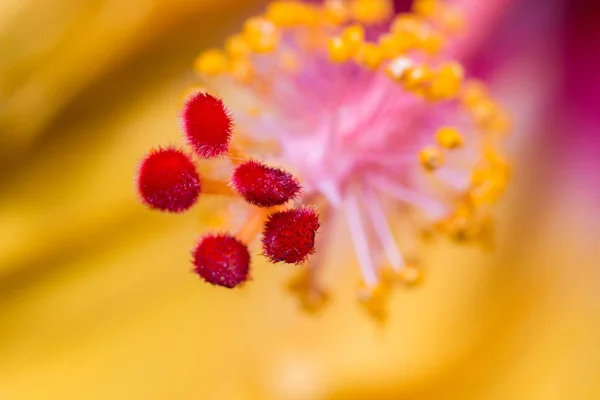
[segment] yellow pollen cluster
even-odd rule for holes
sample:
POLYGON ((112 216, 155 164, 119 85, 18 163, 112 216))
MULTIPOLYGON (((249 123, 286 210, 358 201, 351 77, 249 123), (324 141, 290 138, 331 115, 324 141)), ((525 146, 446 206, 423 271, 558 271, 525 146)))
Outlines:
POLYGON ((437 224, 439 231, 460 242, 471 241, 477 241, 490 247, 492 240, 493 226, 491 216, 492 207, 505 191, 510 175, 509 163, 494 151, 490 150, 474 169, 471 177, 470 188, 458 202, 452 214, 437 224))
MULTIPOLYGON (((331 61, 337 63, 354 62, 373 71, 384 63, 411 52, 421 52, 430 57, 442 50, 447 38, 455 29, 450 29, 446 20, 449 14, 458 15, 457 11, 438 1, 415 2, 414 13, 399 15, 393 19, 393 2, 389 0, 327 0, 321 4, 312 4, 294 0, 281 0, 270 3, 264 15, 251 18, 245 24, 242 32, 226 40, 225 51, 210 50, 201 55, 196 62, 196 70, 202 75, 214 76, 221 74, 236 75, 237 64, 243 59, 250 61, 254 55, 277 52, 283 34, 302 35, 307 48, 324 49, 329 53, 331 61), (382 30, 384 26, 390 26, 389 31, 380 35, 376 42, 366 41, 365 29, 372 27, 382 30), (433 11, 423 12, 424 8, 433 11)), ((444 67, 438 71, 432 68, 431 82, 457 82, 462 74, 454 68, 444 67)), ((432 98, 446 98, 452 95, 455 85, 433 83, 432 98)))
POLYGON ((226 72, 228 68, 229 61, 226 56, 223 52, 217 49, 213 49, 206 51, 199 57, 197 59, 195 64, 195 68, 199 73, 204 74, 210 76, 214 76, 226 72))
POLYGON ((463 139, 460 132, 456 129, 451 127, 442 127, 436 134, 436 141, 442 148, 447 149, 455 149, 463 145, 463 139))
POLYGON ((443 152, 438 148, 433 146, 429 146, 422 149, 419 154, 419 157, 422 164, 427 170, 431 171, 435 170, 439 168, 443 165, 444 161, 443 152))
POLYGON ((464 139, 458 129, 451 127, 441 127, 435 135, 436 145, 430 145, 425 147, 420 151, 419 156, 420 162, 425 169, 430 172, 434 171, 440 168, 444 165, 444 151, 458 149, 463 145, 464 139))
MULTIPOLYGON (((475 127, 476 132, 460 127, 441 125, 433 129, 430 141, 418 149, 413 165, 425 171, 425 175, 433 181, 467 149, 476 154, 478 162, 469 168, 470 179, 466 192, 452 198, 449 212, 431 228, 431 232, 441 232, 459 241, 489 241, 491 234, 491 206, 505 190, 509 177, 509 165, 498 153, 499 139, 510 129, 510 120, 504 110, 493 100, 484 84, 467 78, 462 64, 444 58, 447 44, 467 28, 461 11, 441 0, 415 0, 411 12, 395 15, 392 0, 328 0, 312 3, 295 0, 271 1, 264 14, 248 19, 240 32, 228 37, 223 49, 208 49, 196 59, 195 70, 205 81, 230 82, 250 91, 257 98, 270 95, 278 81, 302 72, 305 59, 315 56, 320 60, 328 60, 335 69, 351 65, 384 77, 425 106, 432 108, 452 103, 475 127)), ((385 315, 383 304, 392 281, 410 285, 422 279, 419 270, 410 264, 392 274, 382 270, 381 284, 376 287, 365 287, 360 299, 374 316, 385 315)), ((311 310, 325 301, 326 295, 314 287, 308 276, 303 276, 289 286, 299 294, 306 309, 311 310)), ((264 114, 259 104, 247 107, 247 116, 256 118, 264 114)), ((237 144, 244 148, 242 135, 236 135, 237 144)))
POLYGON ((471 81, 464 88, 460 96, 462 104, 467 110, 478 126, 482 131, 501 134, 510 131, 510 119, 506 112, 492 99, 483 83, 475 81, 471 81))

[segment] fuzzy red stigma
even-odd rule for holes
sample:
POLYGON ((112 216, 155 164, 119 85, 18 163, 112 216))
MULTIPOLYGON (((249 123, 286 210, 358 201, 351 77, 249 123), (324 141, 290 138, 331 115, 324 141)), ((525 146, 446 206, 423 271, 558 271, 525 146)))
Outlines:
POLYGON ((270 207, 284 204, 290 200, 298 196, 301 190, 301 186, 293 175, 281 169, 269 167, 255 160, 250 160, 240 165, 236 168, 232 177, 232 184, 234 189, 243 196, 246 201, 259 207, 270 207))
POLYGON ((315 235, 320 226, 318 214, 315 209, 307 207, 300 207, 302 208, 278 212, 271 215, 265 225, 263 233, 263 249, 264 253, 272 262, 301 263, 305 261, 308 256, 314 252, 315 246, 315 235))
POLYGON ((247 246, 242 243, 234 237, 226 234, 220 235, 210 235, 203 238, 193 252, 195 272, 207 282, 212 284, 229 288, 233 288, 247 280, 249 272, 250 256, 247 246))
POLYGON ((171 212, 182 212, 194 205, 198 198, 201 190, 200 178, 193 162, 190 157, 180 150, 172 148, 152 150, 142 162, 137 179, 138 189, 144 203, 151 208, 171 212))
POLYGON ((183 126, 187 141, 199 156, 206 158, 216 157, 227 153, 228 149, 229 141, 232 135, 233 123, 231 115, 222 101, 208 93, 199 92, 194 94, 188 99, 183 112, 183 126))

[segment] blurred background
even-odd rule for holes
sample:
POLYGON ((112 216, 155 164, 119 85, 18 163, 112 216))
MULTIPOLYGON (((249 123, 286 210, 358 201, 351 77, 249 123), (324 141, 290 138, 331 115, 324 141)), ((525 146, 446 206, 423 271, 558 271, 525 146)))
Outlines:
MULTIPOLYGON (((212 290, 189 273, 189 248, 199 231, 197 218, 152 213, 137 203, 133 182, 136 165, 149 147, 179 141, 177 119, 184 91, 193 80, 192 65, 198 52, 221 41, 265 1, 250 0, 0 0, 0 399, 531 399, 600 399, 600 242, 600 137, 599 133, 600 3, 592 0, 497 0, 495 24, 480 29, 480 40, 470 62, 475 72, 490 81, 517 121, 511 145, 514 179, 498 210, 498 243, 492 253, 439 241, 427 249, 426 281, 417 288, 393 295, 389 321, 383 328, 372 322, 354 300, 358 269, 352 262, 343 264, 344 273, 326 276, 326 285, 334 289, 331 303, 317 316, 304 315, 283 287, 291 271, 258 264, 252 284, 239 291, 212 290)), ((462 1, 467 7, 484 1, 462 1)))

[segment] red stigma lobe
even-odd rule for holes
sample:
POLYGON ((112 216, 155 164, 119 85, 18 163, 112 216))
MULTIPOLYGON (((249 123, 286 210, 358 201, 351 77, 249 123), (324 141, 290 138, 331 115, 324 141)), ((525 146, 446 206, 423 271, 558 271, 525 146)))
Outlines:
POLYGON ((284 204, 290 200, 298 196, 301 190, 301 186, 293 175, 281 169, 269 167, 257 161, 251 160, 238 166, 235 170, 231 182, 234 189, 248 202, 259 207, 270 207, 284 204))
POLYGON ((234 237, 226 234, 220 235, 210 235, 203 238, 193 252, 194 271, 207 282, 212 284, 229 288, 233 288, 244 282, 248 279, 250 260, 250 255, 247 247, 234 237))
POLYGON ((229 141, 232 135, 233 123, 231 116, 224 104, 221 100, 207 93, 198 92, 188 99, 183 112, 183 126, 187 142, 188 142, 198 155, 204 158, 211 158, 225 154, 228 150, 229 141))
POLYGON ((263 250, 265 255, 274 263, 281 262, 298 264, 304 262, 310 254, 314 253, 315 247, 315 235, 320 226, 317 210, 307 207, 302 208, 289 210, 275 213, 270 216, 264 227, 263 236, 263 250))
POLYGON ((142 162, 139 171, 137 182, 139 192, 144 203, 151 208, 169 212, 183 212, 190 208, 198 199, 201 189, 200 179, 192 159, 182 151, 172 148, 152 150, 142 162))

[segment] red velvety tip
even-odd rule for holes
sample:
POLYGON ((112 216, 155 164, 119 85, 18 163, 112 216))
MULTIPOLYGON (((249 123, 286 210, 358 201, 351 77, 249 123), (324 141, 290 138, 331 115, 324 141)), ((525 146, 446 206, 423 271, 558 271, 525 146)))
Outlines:
POLYGON ((215 157, 227 153, 228 149, 229 141, 232 135, 233 124, 232 117, 222 101, 208 93, 198 92, 188 99, 183 112, 183 125, 186 139, 198 155, 205 158, 215 157))
POLYGON ((238 166, 235 170, 232 179, 232 184, 235 190, 242 195, 247 202, 260 207, 270 207, 284 204, 295 197, 300 193, 301 189, 300 185, 293 175, 283 170, 266 166, 258 161, 250 160, 238 166))
POLYGON ((250 260, 250 255, 247 246, 242 243, 232 236, 225 234, 220 235, 210 235, 203 238, 193 252, 195 272, 206 281, 212 284, 229 288, 233 288, 244 282, 248 279, 250 260))
POLYGON ((171 212, 182 212, 194 205, 198 198, 201 190, 200 178, 192 159, 182 151, 174 148, 152 150, 142 162, 137 179, 138 190, 144 203, 151 208, 171 212))
POLYGON ((314 252, 315 244, 315 235, 320 226, 317 210, 306 207, 301 208, 289 210, 275 213, 271 215, 265 225, 263 233, 263 249, 264 253, 272 262, 301 263, 305 261, 308 256, 314 252))

